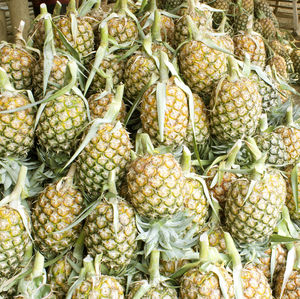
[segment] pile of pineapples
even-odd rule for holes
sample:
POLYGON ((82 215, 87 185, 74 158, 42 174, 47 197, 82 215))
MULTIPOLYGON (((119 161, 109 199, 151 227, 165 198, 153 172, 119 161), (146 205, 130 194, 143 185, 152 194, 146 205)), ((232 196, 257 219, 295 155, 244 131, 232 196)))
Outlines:
POLYGON ((23 39, 21 23, 14 43, 0 42, 0 243, 0 298, 150 298, 187 298, 300 298, 300 226, 300 128, 296 86, 300 73, 300 52, 289 34, 281 30, 273 12, 266 0, 208 0, 202 4, 195 0, 119 0, 113 3, 96 0, 85 0, 79 7, 71 0, 65 16, 60 14, 61 5, 58 1, 53 14, 48 13, 46 5, 42 4, 40 15, 33 21, 28 40, 23 39))

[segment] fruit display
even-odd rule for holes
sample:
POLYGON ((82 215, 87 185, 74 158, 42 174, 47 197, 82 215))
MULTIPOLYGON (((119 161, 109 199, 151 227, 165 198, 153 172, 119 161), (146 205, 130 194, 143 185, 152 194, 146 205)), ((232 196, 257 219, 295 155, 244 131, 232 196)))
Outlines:
POLYGON ((40 13, 32 23, 28 39, 23 38, 24 21, 20 24, 13 43, 0 40, 0 298, 27 299, 127 299, 191 299, 252 298, 263 299, 300 298, 300 265, 300 108, 298 88, 300 80, 300 52, 291 36, 281 28, 267 0, 120 0, 112 1, 90 0, 70 0, 65 14, 61 14, 59 2, 51 15, 45 4, 41 4, 40 13))

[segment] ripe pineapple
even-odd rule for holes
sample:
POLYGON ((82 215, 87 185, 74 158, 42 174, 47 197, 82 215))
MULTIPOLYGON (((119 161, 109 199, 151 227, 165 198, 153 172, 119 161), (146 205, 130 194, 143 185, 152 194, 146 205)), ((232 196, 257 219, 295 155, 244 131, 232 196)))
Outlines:
POLYGON ((187 6, 180 9, 176 14, 181 17, 175 20, 174 44, 176 48, 182 43, 188 40, 189 36, 189 30, 188 15, 197 27, 198 28, 204 28, 209 31, 212 27, 212 13, 204 6, 198 3, 198 0, 187 0, 187 6))
MULTIPOLYGON (((13 156, 18 157, 26 157, 28 153, 33 146, 34 142, 34 130, 35 110, 32 108, 29 108, 11 113, 6 113, 0 114, 0 126, 1 130, 0 147, 0 153, 1 157, 13 156)), ((0 67, 0 110, 3 111, 15 109, 28 105, 31 103, 27 96, 18 92, 11 86, 7 75, 4 69, 0 67)))
POLYGON ((285 273, 285 268, 283 268, 279 273, 276 278, 276 281, 274 291, 276 298, 288 299, 297 298, 299 297, 300 281, 300 270, 297 268, 292 270, 292 271, 287 281, 284 291, 282 292, 282 287, 284 279, 285 273), (282 297, 281 294, 282 293, 282 297))
MULTIPOLYGON (((115 94, 111 92, 107 93, 96 93, 91 95, 88 99, 89 107, 92 120, 93 119, 100 118, 104 118, 106 113, 109 109, 110 104, 113 103, 113 102, 115 98, 115 94)), ((116 120, 121 121, 119 122, 124 122, 126 115, 126 107, 123 101, 122 100, 121 108, 117 117, 116 120)))
POLYGON ((117 43, 134 42, 138 37, 138 29, 136 24, 134 20, 129 16, 128 16, 126 11, 128 3, 127 5, 128 0, 121 0, 117 2, 117 4, 115 12, 116 14, 111 17, 112 18, 108 17, 107 24, 108 28, 108 32, 111 37, 115 39, 117 43))
POLYGON ((294 49, 291 54, 291 59, 293 63, 294 69, 296 73, 300 74, 300 50, 296 49, 294 49))
POLYGON ((28 212, 25 207, 21 203, 21 194, 24 190, 25 180, 26 180, 27 168, 22 166, 18 175, 18 180, 13 192, 9 195, 1 200, 0 205, 0 282, 1 284, 18 272, 22 263, 26 257, 26 253, 27 249, 30 249, 30 225, 28 212))
POLYGON ((59 31, 63 34, 65 38, 78 53, 82 57, 84 57, 94 50, 94 34, 91 25, 83 18, 77 16, 75 0, 70 0, 67 10, 68 11, 67 15, 53 18, 53 23, 55 24, 54 31, 54 35, 55 47, 63 50, 67 50, 59 35, 59 31))
POLYGON ((173 44, 174 40, 175 25, 173 19, 170 17, 164 14, 164 11, 158 10, 157 11, 156 0, 151 0, 148 6, 146 11, 144 12, 140 22, 140 24, 142 28, 145 35, 147 35, 152 31, 157 30, 157 34, 159 30, 161 36, 161 40, 170 43, 168 44, 173 44), (155 22, 155 13, 156 15, 158 11, 159 12, 161 20, 160 19, 161 24, 155 24, 159 26, 154 26, 155 22))
POLYGON ((277 127, 274 131, 280 135, 282 135, 281 136, 286 147, 287 152, 288 156, 288 163, 291 164, 297 162, 300 156, 300 130, 296 127, 293 125, 292 114, 292 107, 289 107, 286 117, 287 122, 286 125, 284 125, 277 127))
POLYGON ((84 101, 78 96, 71 92, 59 96, 56 98, 48 101, 40 116, 36 131, 40 154, 42 159, 52 168, 66 162, 70 157, 78 144, 82 127, 87 124, 87 115, 84 101))
POLYGON ((152 139, 157 143, 175 146, 183 142, 187 134, 188 122, 188 101, 185 93, 176 83, 176 78, 173 76, 169 79, 168 70, 165 63, 168 58, 167 54, 160 50, 160 81, 150 86, 145 92, 142 98, 141 107, 141 119, 143 131, 149 134, 152 139), (162 118, 160 114, 159 107, 164 104, 165 106, 165 112, 162 118), (165 91, 162 95, 157 92, 162 89, 164 85, 165 91), (163 125, 163 132, 162 129, 162 123, 163 125))
MULTIPOLYGON (((218 50, 211 48, 202 42, 197 40, 197 31, 196 27, 191 18, 187 15, 188 23, 192 26, 193 38, 192 40, 181 47, 179 51, 179 65, 182 76, 186 83, 194 93, 207 95, 210 94, 213 88, 221 77, 227 72, 226 54, 218 50)), ((204 33, 204 36, 208 37, 216 44, 222 47, 222 41, 212 36, 209 36, 208 33, 204 33)))
POLYGON ((261 24, 262 30, 262 35, 265 39, 270 40, 275 38, 276 36, 276 28, 272 20, 268 18, 264 17, 263 17, 259 19, 259 23, 261 24))
POLYGON ((278 55, 275 55, 269 60, 268 65, 271 65, 269 66, 274 67, 278 75, 279 75, 285 79, 289 78, 288 77, 287 70, 287 66, 286 62, 284 58, 278 55))
POLYGON ((130 164, 127 176, 127 180, 129 196, 130 200, 138 213, 143 216, 153 219, 158 217, 175 214, 183 209, 183 188, 184 180, 182 170, 180 166, 172 154, 166 153, 168 154, 158 154, 154 155, 149 154, 139 157, 130 164))
POLYGON ((16 40, 15 44, 11 44, 4 42, 0 42, 0 67, 4 69, 7 73, 15 89, 20 90, 27 89, 31 89, 32 83, 33 73, 33 69, 36 62, 35 58, 26 50, 26 45, 24 40, 22 36, 22 33, 25 23, 22 21, 16 35, 16 40))
POLYGON ((226 270, 224 266, 220 265, 216 262, 211 250, 209 246, 208 237, 206 233, 205 233, 200 236, 200 254, 199 265, 191 269, 184 274, 181 279, 180 294, 182 299, 189 299, 198 298, 198 297, 211 299, 216 298, 220 299, 225 297, 224 291, 226 292, 227 298, 234 298, 233 280, 231 274, 226 270), (220 276, 222 276, 222 280, 221 282, 220 276))
MULTIPOLYGON (((262 174, 258 174, 254 168, 251 176, 240 178, 233 183, 226 200, 225 211, 225 216, 226 226, 232 237, 239 241, 240 243, 261 242, 267 239, 273 233, 283 207, 286 195, 286 184, 280 172, 276 170, 265 170, 262 174), (252 187, 250 193, 248 194, 251 182, 251 179, 255 179, 255 183, 252 187)), ((265 156, 262 160, 257 161, 258 165, 263 166, 265 156)), ((253 141, 251 140, 251 145, 255 147, 257 152, 260 152, 253 141)))
POLYGON ((211 127, 211 132, 220 143, 226 141, 236 141, 246 135, 250 136, 254 134, 261 114, 262 104, 262 99, 260 93, 259 95, 257 84, 250 78, 238 75, 239 69, 236 61, 230 57, 229 61, 230 67, 230 72, 225 78, 221 80, 215 89, 210 103, 211 113, 210 117, 211 127))
POLYGON ((76 279, 78 275, 77 269, 82 267, 82 263, 84 246, 84 235, 82 231, 74 246, 74 249, 65 254, 64 256, 55 263, 51 265, 48 269, 47 274, 48 283, 50 284, 51 288, 56 296, 57 299, 64 299, 71 285, 76 279), (76 265, 78 268, 73 266, 76 265))
MULTIPOLYGON (((137 248, 137 243, 136 238, 138 233, 135 221, 135 212, 132 206, 128 202, 123 199, 119 199, 115 193, 115 198, 106 199, 98 205, 86 219, 84 227, 84 231, 85 237, 84 242, 88 252, 94 258, 97 254, 102 254, 101 264, 111 273, 117 274, 129 264, 134 255, 137 248)), ((116 193, 115 185, 115 176, 112 172, 109 179, 110 192, 116 193)))
POLYGON ((78 276, 82 279, 75 283, 75 290, 72 290, 71 296, 72 299, 93 298, 103 298, 124 299, 124 289, 120 284, 115 277, 111 276, 103 275, 99 273, 99 269, 95 268, 93 264, 93 259, 88 255, 83 261, 84 266, 81 271, 80 276, 78 276))
POLYGON ((44 191, 40 193, 37 200, 33 206, 32 219, 34 234, 34 240, 43 254, 56 254, 72 246, 78 238, 81 230, 81 224, 78 224, 64 232, 58 232, 73 223, 77 216, 81 213, 84 208, 84 200, 82 195, 73 184, 73 179, 75 171, 75 165, 72 165, 67 175, 67 176, 55 183, 48 185, 44 191))
POLYGON ((162 44, 161 39, 160 29, 162 28, 161 17, 160 13, 157 9, 154 14, 154 21, 152 25, 152 32, 151 36, 147 36, 143 41, 143 47, 128 59, 126 63, 124 75, 124 82, 126 87, 125 92, 128 98, 132 99, 136 98, 152 79, 154 76, 159 77, 159 72, 157 64, 157 59, 155 62, 154 57, 158 58, 160 51, 164 51, 171 58, 172 56, 169 50, 162 44))
POLYGON ((118 187, 121 182, 125 174, 126 168, 131 159, 130 155, 130 151, 132 147, 128 133, 121 123, 113 121, 119 113, 123 95, 124 85, 120 85, 117 89, 114 101, 111 105, 113 109, 109 109, 106 115, 107 120, 111 119, 111 122, 100 122, 96 119, 86 131, 84 135, 83 142, 79 150, 76 154, 76 161, 77 165, 76 172, 76 181, 78 186, 90 200, 94 200, 99 197, 107 180, 108 180, 109 172, 115 169, 117 178, 116 181, 118 187), (118 105, 118 109, 114 108, 118 105))
POLYGON ((267 279, 264 275, 262 271, 257 268, 254 264, 250 263, 243 266, 241 262, 240 256, 236 248, 232 238, 228 232, 225 232, 224 235, 226 243, 226 249, 232 260, 233 271, 235 272, 235 277, 234 286, 236 298, 242 296, 247 299, 254 298, 265 298, 272 299, 272 290, 269 284, 267 279))

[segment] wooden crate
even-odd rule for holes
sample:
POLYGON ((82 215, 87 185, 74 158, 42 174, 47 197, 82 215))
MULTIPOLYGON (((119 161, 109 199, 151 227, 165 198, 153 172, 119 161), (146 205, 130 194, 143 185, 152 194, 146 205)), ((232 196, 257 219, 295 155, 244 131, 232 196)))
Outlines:
MULTIPOLYGON (((1 11, 4 11, 5 17, 6 28, 7 34, 7 41, 11 42, 12 40, 13 42, 13 35, 14 30, 12 24, 10 14, 7 3, 9 2, 6 0, 0 0, 0 7, 1 11)), ((34 14, 32 4, 30 0, 29 2, 29 11, 31 20, 33 20, 34 16, 34 14)))

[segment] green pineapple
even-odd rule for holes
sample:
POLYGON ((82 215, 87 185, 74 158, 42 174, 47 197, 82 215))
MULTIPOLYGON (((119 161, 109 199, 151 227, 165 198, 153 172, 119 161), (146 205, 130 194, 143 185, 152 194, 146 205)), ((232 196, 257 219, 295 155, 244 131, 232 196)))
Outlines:
POLYGON ((255 156, 256 160, 251 176, 240 178, 234 182, 227 196, 225 208, 225 216, 226 226, 231 235, 242 244, 247 244, 251 242, 256 243, 265 241, 272 234, 279 219, 281 210, 282 210, 286 195, 286 185, 284 180, 279 171, 262 168, 267 155, 263 156, 257 147, 253 139, 249 138, 250 143, 248 143, 255 156), (255 183, 251 184, 252 179, 255 183))
POLYGON ((82 226, 80 223, 63 232, 58 232, 72 224, 76 218, 84 210, 84 200, 82 195, 73 184, 73 179, 75 171, 75 165, 72 165, 66 177, 63 178, 57 182, 50 184, 44 191, 39 194, 38 198, 33 207, 32 218, 32 222, 34 234, 34 240, 42 253, 50 255, 59 253, 68 248, 74 245, 75 241, 78 239, 82 226))
POLYGON ((21 270, 20 268, 27 254, 27 250, 31 251, 30 231, 30 221, 28 212, 21 202, 21 198, 24 188, 27 171, 26 167, 22 165, 18 176, 18 180, 12 193, 1 200, 0 205, 0 282, 1 284, 12 277, 21 270))
POLYGON ((84 238, 85 245, 89 254, 94 257, 98 254, 102 254, 101 265, 110 273, 117 274, 128 265, 135 254, 137 247, 137 229, 135 221, 135 211, 131 205, 126 201, 118 197, 115 185, 115 171, 111 171, 108 184, 109 186, 109 192, 114 195, 109 198, 105 198, 93 211, 86 219, 84 227, 85 239, 84 238))
POLYGON ((258 124, 261 113, 262 105, 262 99, 260 93, 259 95, 257 84, 250 78, 239 75, 239 68, 236 61, 229 56, 230 72, 226 77, 220 81, 215 90, 210 103, 211 112, 210 116, 211 132, 219 143, 229 141, 236 141, 245 135, 250 136, 254 134, 258 124))
MULTIPOLYGON (((10 113, 4 113, 0 114, 0 126, 1 130, 0 147, 0 157, 15 157, 17 158, 26 157, 33 146, 34 142, 34 131, 35 111, 33 107, 10 113)), ((4 69, 0 67, 0 107, 2 111, 17 109, 30 104, 31 103, 28 97, 24 94, 15 90, 11 85, 8 79, 8 77, 4 69)))

